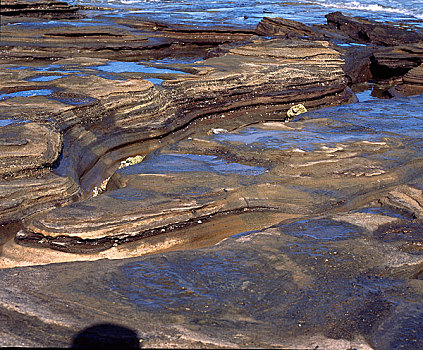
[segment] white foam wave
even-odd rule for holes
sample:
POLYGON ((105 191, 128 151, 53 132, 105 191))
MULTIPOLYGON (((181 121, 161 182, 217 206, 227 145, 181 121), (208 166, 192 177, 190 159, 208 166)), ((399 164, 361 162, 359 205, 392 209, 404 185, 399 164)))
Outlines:
POLYGON ((310 2, 327 8, 347 9, 352 10, 370 11, 373 12, 378 12, 395 13, 413 17, 420 19, 423 19, 423 13, 419 13, 413 12, 403 8, 397 8, 388 6, 384 6, 379 4, 363 4, 358 1, 345 2, 327 1, 322 1, 317 0, 310 2))

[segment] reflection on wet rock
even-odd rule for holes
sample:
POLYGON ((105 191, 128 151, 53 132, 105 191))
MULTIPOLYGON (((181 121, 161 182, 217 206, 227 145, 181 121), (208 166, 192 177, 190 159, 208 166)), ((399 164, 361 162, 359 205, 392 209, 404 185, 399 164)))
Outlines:
MULTIPOLYGON (((94 239, 111 241, 116 244, 143 237, 147 232, 168 230, 171 225, 187 222, 194 224, 215 215, 244 212, 265 211, 308 216, 332 213, 334 221, 323 219, 307 219, 302 226, 302 234, 312 239, 322 240, 343 239, 357 234, 357 226, 371 232, 396 221, 392 216, 369 212, 340 214, 336 213, 358 209, 373 202, 378 202, 402 210, 406 209, 419 219, 421 189, 404 186, 395 188, 397 184, 421 181, 416 154, 420 148, 421 139, 420 120, 417 113, 407 119, 399 115, 404 100, 391 101, 389 109, 382 107, 382 102, 376 102, 371 106, 365 105, 361 108, 362 118, 357 117, 357 107, 345 106, 305 114, 289 123, 269 122, 237 129, 231 132, 210 134, 206 131, 194 138, 190 137, 151 153, 139 163, 118 170, 108 181, 107 191, 100 196, 32 218, 18 237, 20 242, 30 241, 31 234, 40 234, 46 237, 45 242, 62 235, 72 237, 82 242, 94 239), (102 218, 107 212, 107 221, 102 218)), ((409 109, 418 109, 421 96, 407 101, 409 109)), ((69 241, 59 249, 73 251, 78 248, 69 241)))
MULTIPOLYGON (((165 24, 130 16, 100 15, 76 20, 58 21, 22 20, 28 9, 43 17, 39 2, 21 7, 19 20, 8 15, 2 30, 2 50, 0 56, 0 254, 0 318, 1 328, 0 346, 67 346, 128 339, 136 349, 141 338, 147 347, 228 347, 356 349, 423 348, 421 332, 423 262, 421 229, 423 212, 422 97, 393 98, 399 94, 410 95, 419 91, 422 56, 421 33, 337 14, 328 15, 328 26, 310 26, 289 20, 264 18, 256 29, 165 24), (363 91, 357 104, 353 91, 363 91), (367 80, 387 78, 384 82, 367 80)), ((59 6, 72 11, 72 6, 47 2, 56 16, 59 6)))
MULTIPOLYGON (((391 266, 396 254, 386 254, 364 229, 350 224, 338 223, 327 218, 305 222, 301 220, 227 239, 214 247, 138 257, 130 260, 102 260, 95 262, 71 263, 0 271, 5 287, 1 292, 2 298, 12 305, 18 296, 7 291, 11 283, 27 297, 29 305, 35 305, 41 297, 48 297, 50 318, 64 313, 63 297, 73 305, 73 313, 67 312, 61 319, 63 326, 74 328, 75 320, 78 327, 106 320, 125 325, 131 319, 131 328, 135 329, 147 347, 153 347, 174 344, 178 346, 191 346, 199 341, 205 346, 245 346, 249 344, 259 347, 306 348, 318 346, 333 349, 349 346, 365 349, 374 348, 374 344, 386 349, 397 344, 412 344, 420 347, 418 320, 418 313, 405 315, 405 310, 418 309, 419 297, 413 289, 408 288, 408 278, 397 278, 391 266), (316 239, 307 234, 323 230, 336 233, 334 239, 316 239), (101 314, 95 313, 98 308, 103 309, 101 314)), ((32 312, 41 317, 30 319, 41 333, 49 330, 42 320, 43 308, 38 308, 32 312)), ((69 341, 65 333, 59 331, 61 342, 69 341)), ((408 264, 402 264, 406 272, 408 264)))

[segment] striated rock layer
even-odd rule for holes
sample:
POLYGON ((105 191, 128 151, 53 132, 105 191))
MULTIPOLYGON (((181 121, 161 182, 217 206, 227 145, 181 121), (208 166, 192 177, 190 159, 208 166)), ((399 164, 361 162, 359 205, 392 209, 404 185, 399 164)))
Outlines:
POLYGON ((2 29, 0 76, 0 255, 0 300, 1 346, 70 347, 92 338, 96 346, 106 339, 130 340, 133 347, 230 347, 357 349, 422 349, 422 280, 423 158, 421 96, 338 106, 356 100, 348 85, 385 76, 400 83, 388 93, 418 92, 421 57, 417 32, 407 37, 401 29, 390 30, 388 26, 331 14, 328 26, 309 26, 281 19, 263 19, 256 31, 231 28, 204 29, 123 18, 110 20, 111 25, 87 26, 77 21, 54 28, 40 25, 19 25, 26 17, 7 16, 2 29))
MULTIPOLYGON (((330 48, 326 42, 288 41, 276 40, 258 40, 232 49, 222 57, 208 59, 191 74, 176 74, 173 80, 163 81, 160 87, 142 79, 108 80, 95 75, 81 76, 67 75, 51 81, 43 87, 52 91, 51 96, 43 96, 47 106, 51 100, 62 103, 64 111, 55 116, 58 126, 63 132, 64 147, 57 173, 72 176, 86 191, 101 180, 105 170, 116 169, 122 157, 122 147, 136 149, 140 154, 145 154, 162 144, 185 136, 195 121, 197 131, 208 130, 215 125, 234 128, 241 125, 269 119, 283 120, 289 107, 300 102, 308 109, 348 102, 352 99, 352 93, 348 90, 341 66, 343 62, 337 52, 330 48), (67 97, 82 101, 81 107, 65 107, 67 97), (79 93, 88 84, 91 92, 84 97, 79 93)), ((28 109, 26 113, 30 114, 33 104, 29 98, 24 98, 18 109, 5 110, 5 114, 14 117, 28 109)), ((156 228, 157 223, 134 228, 133 235, 156 228)), ((178 219, 172 214, 164 225, 190 220, 184 216, 178 219)), ((57 61, 57 65, 76 65, 76 60, 57 61)), ((113 65, 112 61, 102 61, 99 68, 113 65)), ((13 103, 14 97, 3 102, 7 107, 13 103)), ((117 228, 116 235, 123 234, 126 228, 117 228)), ((87 65, 95 60, 84 59, 83 64, 87 65)))
POLYGON ((70 5, 68 3, 60 1, 44 0, 31 1, 19 0, 20 1, 12 0, 3 0, 0 5, 2 16, 22 16, 60 19, 67 18, 76 18, 79 7, 70 5))
POLYGON ((351 39, 365 43, 369 43, 382 46, 397 46, 403 44, 409 44, 418 43, 423 40, 423 33, 409 30, 405 28, 398 27, 356 17, 354 18, 343 15, 341 12, 334 12, 325 16, 329 27, 347 34, 351 39))
MULTIPOLYGON (((236 126, 267 119, 285 119, 284 113, 293 104, 301 102, 309 109, 347 102, 353 98, 347 87, 341 66, 343 62, 338 53, 330 48, 326 42, 260 40, 231 49, 226 55, 204 61, 189 73, 167 69, 160 77, 167 78, 161 85, 155 85, 130 71, 142 66, 134 65, 110 77, 104 72, 110 66, 125 65, 125 62, 84 58, 60 60, 53 65, 31 65, 15 73, 7 64, 1 74, 6 78, 3 82, 4 99, 0 101, 0 110, 3 116, 13 119, 22 117, 43 122, 50 120, 63 135, 63 151, 54 171, 79 183, 84 191, 88 191, 116 169, 121 159, 132 152, 145 154, 162 144, 183 136, 195 121, 197 128, 210 128, 213 123, 236 126), (87 73, 82 76, 70 73, 75 70, 87 73), (46 79, 46 82, 36 83, 38 79, 46 79), (84 88, 90 86, 89 92, 84 88)), ((58 156, 61 145, 56 145, 56 153, 52 154, 51 165, 58 156)), ((19 152, 25 154, 27 148, 20 148, 19 152)), ((160 68, 146 67, 146 71, 152 70, 160 68)), ((44 142, 53 141, 41 136, 44 142)))
MULTIPOLYGON (((150 153, 141 163, 118 170, 110 180, 106 192, 99 196, 28 219, 16 238, 23 244, 30 242, 72 252, 107 249, 112 246, 155 234, 170 231, 182 224, 199 224, 217 215, 247 212, 277 212, 289 216, 307 217, 356 209, 377 201, 385 202, 386 198, 398 185, 421 182, 420 133, 417 122, 404 127, 400 134, 394 126, 398 121, 395 113, 373 112, 371 117, 359 119, 345 111, 339 115, 335 112, 322 112, 312 119, 306 117, 286 123, 280 122, 268 122, 238 129, 232 132, 222 129, 211 129, 210 135, 192 137, 150 153)), ((421 199, 414 199, 417 210, 421 199)))
MULTIPOLYGON (((119 167, 120 161, 131 155, 147 155, 156 149, 192 135, 201 135, 213 129, 227 131, 261 121, 284 120, 288 109, 299 102, 307 110, 350 102, 355 99, 347 84, 368 80, 387 61, 382 58, 403 49, 405 59, 417 62, 420 58, 418 45, 404 37, 402 29, 394 30, 395 42, 382 42, 390 26, 384 26, 381 36, 377 23, 346 18, 337 13, 328 15, 328 26, 306 26, 297 22, 280 19, 262 19, 256 31, 217 28, 208 30, 149 22, 134 22, 125 18, 118 20, 119 26, 39 28, 34 56, 55 58, 54 64, 43 61, 32 62, 16 69, 9 59, 20 55, 35 34, 29 30, 17 34, 15 26, 6 26, 5 37, 8 44, 3 56, 0 108, 3 118, 23 118, 44 124, 48 121, 60 136, 59 144, 39 131, 41 160, 24 163, 29 153, 24 141, 10 141, 17 153, 4 169, 7 175, 5 184, 16 180, 21 173, 31 182, 41 172, 57 178, 62 191, 60 196, 51 197, 51 206, 61 205, 88 194, 119 167), (169 46, 161 44, 176 36, 185 42, 197 45, 226 43, 208 54, 209 58, 193 64, 173 63, 164 64, 159 61, 129 62, 111 59, 116 52, 118 57, 128 59, 135 51, 150 52, 156 50, 158 55, 168 53, 169 46), (337 46, 323 39, 339 42, 360 41, 351 31, 362 27, 367 31, 372 44, 382 45, 413 44, 414 52, 404 46, 391 48, 337 46), (333 24, 342 19, 351 24, 345 27, 333 24), (76 49, 81 57, 58 59, 73 54, 76 49), (220 33, 212 43, 212 31, 220 33), (273 40, 255 35, 274 35, 273 40), (52 54, 48 49, 61 47, 52 54)), ((26 220, 24 229, 19 235, 19 242, 51 242, 59 236, 67 243, 58 243, 56 248, 75 251, 74 242, 82 240, 91 248, 87 240, 101 240, 96 250, 126 241, 128 237, 137 237, 156 234, 164 227, 186 223, 215 214, 250 210, 244 199, 234 199, 219 205, 220 194, 204 202, 186 202, 178 197, 159 197, 151 200, 158 205, 141 204, 142 212, 123 206, 122 212, 131 214, 127 217, 119 211, 111 222, 111 229, 89 210, 70 215, 69 223, 50 231, 51 224, 40 224, 46 216, 48 222, 57 220, 56 211, 34 215, 26 220), (89 229, 71 229, 79 215, 90 217, 89 229), (165 201, 169 198, 182 205, 180 210, 165 201), (161 208, 162 203, 170 206, 161 208)), ((282 190, 274 187, 274 180, 264 179, 256 183, 258 193, 270 183, 268 199, 258 199, 252 210, 273 210, 292 215, 298 209, 302 216, 314 212, 311 208, 284 210, 281 203, 272 204, 282 190)), ((35 200, 28 201, 24 211, 9 203, 4 195, 5 207, 15 209, 0 214, 3 222, 11 221, 13 217, 19 220, 39 210, 35 200)), ((89 208, 100 213, 116 206, 113 201, 102 205, 101 209, 82 203, 80 208, 89 208)), ((313 158, 307 160, 321 169, 333 162, 313 158)), ((66 212, 77 205, 57 209, 59 217, 66 217, 66 212)), ((270 167, 278 168, 278 160, 261 160, 270 167)), ((319 202, 311 206, 329 208, 332 204, 319 202)), ((405 83, 414 82, 411 71, 404 78, 405 83)), ((21 194, 23 199, 34 196, 29 192, 21 194)), ((358 159, 360 169, 369 166, 358 159)), ((221 154, 230 153, 231 149, 220 149, 221 154)), ((281 177, 287 169, 283 166, 283 171, 274 176, 281 177)), ((309 166, 292 163, 292 167, 309 166)), ((311 202, 303 197, 297 201, 311 202)), ((397 70, 397 66, 391 65, 389 69, 397 70)), ((101 203, 100 199, 87 200, 101 203)), ((34 123, 26 123, 26 129, 34 123)))

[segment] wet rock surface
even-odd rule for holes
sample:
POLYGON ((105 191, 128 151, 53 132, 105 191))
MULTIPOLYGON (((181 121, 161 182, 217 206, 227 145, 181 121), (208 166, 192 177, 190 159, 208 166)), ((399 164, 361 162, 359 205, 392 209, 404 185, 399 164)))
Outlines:
POLYGON ((2 346, 70 346, 82 328, 114 324, 134 330, 123 333, 138 336, 141 347, 239 347, 397 349, 421 349, 423 244, 421 234, 423 213, 422 140, 422 96, 407 97, 421 92, 421 33, 333 13, 328 16, 328 26, 309 26, 281 18, 263 19, 256 29, 204 28, 122 18, 95 17, 96 25, 88 25, 82 18, 90 9, 81 9, 72 23, 50 26, 37 18, 67 5, 49 2, 46 13, 25 11, 4 17, 0 63, 0 241, 2 346), (356 101, 357 82, 375 86, 367 102, 339 106, 356 101), (376 101, 376 96, 396 99, 376 101))
MULTIPOLYGON (((122 260, 56 264, 47 266, 10 269, 0 271, 4 286, 1 291, 3 323, 7 336, 2 338, 4 344, 23 344, 68 345, 74 332, 89 325, 106 322, 123 325, 136 331, 145 346, 267 347, 308 348, 320 347, 337 349, 350 347, 362 349, 415 348, 421 347, 421 281, 412 277, 398 279, 399 266, 406 271, 421 271, 421 259, 396 249, 392 243, 376 242, 369 230, 327 217, 280 224, 263 231, 246 233, 229 239, 212 248, 176 252, 122 260), (25 337, 19 336, 15 315, 32 315, 27 319, 25 337), (55 337, 47 336, 39 340, 50 331, 55 337)), ((395 220, 392 212, 387 211, 379 215, 395 220)))
POLYGON ((396 46, 403 44, 420 43, 423 38, 423 34, 415 31, 411 31, 406 28, 396 27, 391 25, 383 24, 377 22, 359 18, 352 18, 344 15, 340 12, 336 12, 326 15, 328 27, 346 33, 349 37, 355 41, 384 46, 396 46))
POLYGON ((51 19, 52 18, 58 19, 69 18, 77 18, 78 7, 70 5, 66 2, 58 1, 41 0, 37 1, 29 1, 3 0, 0 6, 2 16, 18 16, 39 17, 51 19))

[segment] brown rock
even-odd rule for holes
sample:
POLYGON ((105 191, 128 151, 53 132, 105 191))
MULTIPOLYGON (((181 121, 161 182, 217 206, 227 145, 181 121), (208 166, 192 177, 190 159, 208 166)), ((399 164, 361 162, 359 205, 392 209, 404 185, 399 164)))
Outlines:
POLYGON ((369 47, 358 47, 360 48, 352 46, 348 47, 341 47, 335 48, 341 52, 345 62, 343 69, 351 84, 354 84, 369 81, 373 77, 371 69, 371 59, 373 55, 373 50, 369 47))
MULTIPOLYGON (((65 134, 65 141, 70 143, 65 149, 65 158, 75 159, 74 167, 77 171, 83 188, 88 189, 101 179, 101 175, 111 164, 100 160, 103 155, 107 158, 111 149, 118 150, 124 142, 127 148, 133 144, 138 153, 144 154, 151 151, 150 141, 169 134, 173 130, 180 130, 180 134, 184 134, 184 129, 192 123, 210 125, 215 122, 232 124, 232 127, 257 120, 280 118, 280 113, 288 110, 292 104, 303 103, 308 109, 347 102, 351 95, 346 89, 346 84, 341 67, 342 61, 339 57, 339 53, 329 48, 327 43, 289 42, 276 40, 272 41, 258 41, 243 47, 235 48, 223 57, 204 61, 205 67, 199 67, 196 74, 177 75, 177 79, 164 81, 161 88, 154 87, 151 83, 141 80, 130 80, 119 82, 93 77, 89 78, 77 77, 62 79, 57 83, 62 88, 68 87, 74 92, 88 83, 92 85, 93 95, 100 102, 91 108, 90 115, 102 115, 103 121, 99 124, 88 124, 83 127, 79 126, 65 134), (254 116, 244 113, 251 108, 255 110, 254 116), (306 59, 307 64, 301 63, 306 59), (104 127, 108 128, 105 134, 104 127)), ((64 114, 77 121, 80 113, 64 114)), ((122 152, 117 151, 115 157, 122 157, 122 152)), ((114 160, 118 164, 119 158, 114 160)))
POLYGON ((403 83, 395 87, 395 92, 396 92, 403 96, 410 96, 419 94, 423 93, 423 66, 421 65, 417 67, 410 70, 403 76, 402 81, 403 83))
POLYGON ((29 122, 20 122, 0 127, 0 163, 1 167, 0 176, 0 222, 4 223, 19 220, 37 211, 46 209, 71 201, 73 197, 77 196, 79 189, 75 182, 69 177, 62 177, 51 173, 52 164, 58 159, 62 146, 60 133, 48 125, 29 122))
POLYGON ((423 46, 420 44, 413 44, 415 45, 399 46, 377 50, 372 58, 372 67, 371 67, 373 75, 378 78, 388 78, 398 76, 402 76, 408 72, 409 70, 418 66, 423 62, 423 46))
POLYGON ((77 26, 64 24, 53 28, 36 25, 29 27, 19 25, 2 27, 2 57, 11 59, 22 58, 32 59, 37 58, 47 59, 52 58, 58 59, 85 56, 110 59, 117 58, 133 59, 161 57, 167 57, 177 55, 193 55, 204 56, 208 49, 224 43, 246 40, 256 35, 255 30, 245 30, 234 28, 222 28, 200 29, 194 26, 170 25, 147 21, 124 19, 116 19, 116 24, 109 26, 84 26, 82 22, 77 26))
POLYGON ((412 69, 405 74, 403 78, 403 82, 407 84, 412 84, 419 85, 423 86, 423 65, 421 65, 417 67, 412 69))
MULTIPOLYGON (((316 215, 340 210, 346 200, 352 197, 358 202, 372 198, 372 191, 377 192, 392 181, 393 175, 379 160, 362 156, 370 154, 375 157, 389 147, 385 142, 356 142, 337 144, 332 148, 324 146, 308 152, 294 147, 266 147, 266 141, 249 142, 242 131, 224 135, 223 141, 219 135, 199 137, 188 139, 150 154, 141 163, 119 170, 110 180, 107 191, 99 196, 36 216, 26 222, 24 229, 19 232, 17 239, 23 244, 39 244, 64 251, 75 252, 99 250, 130 241, 174 230, 180 226, 198 224, 219 215, 261 211, 303 216, 316 215), (326 189, 319 195, 321 187, 326 189)), ((262 138, 266 138, 278 125, 285 126, 280 132, 286 135, 288 140, 319 125, 333 125, 330 120, 305 120, 291 123, 287 128, 284 123, 265 124, 262 138)), ((260 134, 260 126, 255 132, 260 134)))
POLYGON ((345 16, 340 12, 334 12, 325 16, 327 19, 328 27, 346 34, 353 40, 357 42, 367 43, 376 45, 387 46, 397 46, 403 44, 408 44, 421 42, 423 39, 423 33, 408 30, 404 28, 398 28, 390 25, 382 24, 377 22, 356 17, 351 17, 345 16))
MULTIPOLYGON (((52 86, 65 94, 75 93, 90 85, 90 97, 95 99, 97 103, 83 107, 73 107, 64 111, 55 117, 64 131, 64 152, 58 171, 62 174, 68 174, 80 182, 83 189, 88 190, 95 184, 102 181, 101 175, 118 165, 125 150, 145 154, 162 144, 182 137, 194 122, 199 130, 207 131, 214 125, 233 128, 245 124, 267 119, 284 119, 286 111, 294 104, 301 103, 308 109, 348 102, 352 96, 347 89, 342 66, 343 62, 338 52, 330 48, 328 42, 288 41, 279 39, 260 40, 230 49, 226 55, 208 60, 192 74, 175 74, 173 80, 164 81, 160 87, 141 79, 109 80, 94 76, 68 76, 52 81, 52 86)), ((235 192, 230 197, 230 201, 219 203, 218 197, 226 193, 217 188, 216 196, 181 199, 179 194, 151 194, 141 207, 137 201, 120 207, 134 227, 122 226, 122 212, 116 210, 120 202, 112 197, 104 203, 97 198, 89 200, 90 204, 75 205, 73 214, 65 220, 72 206, 56 210, 62 211, 62 227, 50 232, 50 220, 55 220, 56 211, 52 211, 46 218, 34 220, 19 236, 23 241, 34 234, 50 238, 53 248, 57 239, 62 236, 70 237, 71 242, 60 242, 55 247, 70 247, 81 239, 105 240, 104 244, 120 243, 134 236, 156 234, 155 230, 223 212, 279 207, 278 186, 267 189, 268 197, 248 200, 250 204, 245 208, 245 200, 238 200, 248 195, 235 192), (105 225, 103 231, 80 229, 79 223, 85 221, 85 214, 95 228, 103 220, 106 211, 111 225, 105 225)), ((58 61, 62 64, 79 64, 90 67, 90 59, 58 61)), ((215 183, 218 188, 227 180, 203 177, 210 184, 215 183)), ((286 213, 310 210, 294 206, 286 213)), ((255 190, 259 193, 264 184, 260 184, 255 190)), ((228 181, 233 184, 234 178, 229 177, 228 181)), ((102 60, 103 65, 109 62, 102 60)))
POLYGON ((26 173, 26 177, 18 178, 11 178, 0 181, 0 223, 6 223, 21 220, 28 216, 37 212, 49 210, 57 206, 68 204, 76 200, 80 195, 80 189, 76 182, 70 177, 58 176, 47 169, 39 171, 31 170, 26 173))
POLYGON ((315 37, 323 38, 323 36, 317 34, 317 31, 313 30, 311 27, 299 22, 278 17, 276 18, 272 18, 264 17, 257 26, 257 33, 261 35, 276 36, 282 36, 291 39, 301 37, 310 37, 317 38, 315 37))
POLYGON ((21 16, 36 17, 60 19, 65 18, 76 18, 79 7, 70 5, 66 2, 50 0, 38 0, 34 1, 18 0, 1 0, 0 9, 3 16, 21 16))
POLYGON ((29 122, 25 123, 13 123, 6 126, 0 127, 0 177, 7 177, 16 176, 25 172, 31 169, 36 169, 49 166, 58 158, 62 146, 60 133, 47 126, 29 122))

